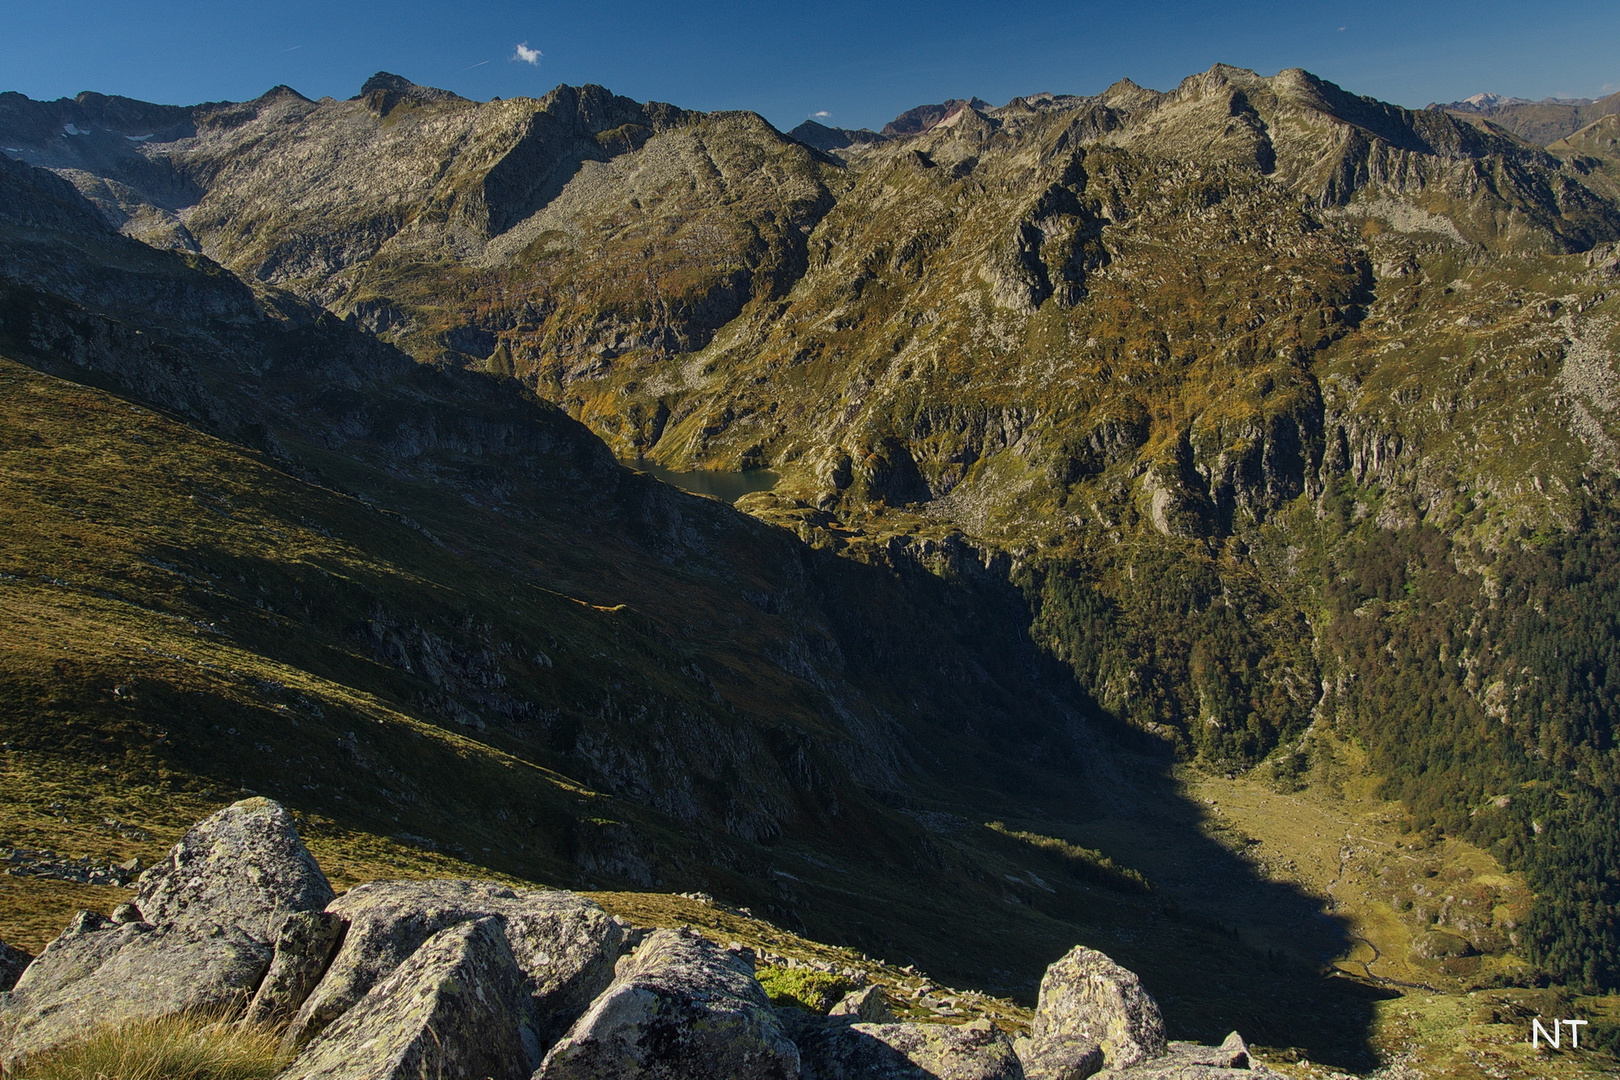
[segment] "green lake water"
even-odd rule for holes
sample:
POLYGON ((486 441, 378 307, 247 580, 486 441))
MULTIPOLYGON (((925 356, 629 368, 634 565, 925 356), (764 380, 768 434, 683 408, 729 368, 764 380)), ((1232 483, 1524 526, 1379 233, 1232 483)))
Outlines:
POLYGON ((647 473, 662 481, 694 494, 716 497, 728 503, 733 503, 745 494, 771 489, 780 478, 779 474, 765 468, 741 471, 697 470, 685 471, 673 470, 644 459, 624 459, 624 465, 647 473))

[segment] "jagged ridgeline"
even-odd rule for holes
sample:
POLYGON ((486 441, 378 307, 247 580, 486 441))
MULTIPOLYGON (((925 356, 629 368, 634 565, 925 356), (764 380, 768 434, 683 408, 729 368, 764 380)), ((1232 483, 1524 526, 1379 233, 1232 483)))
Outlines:
MULTIPOLYGON (((850 776, 840 806, 942 753, 986 754, 1055 769, 1071 716, 1118 720, 1201 758, 1304 776, 1322 730, 1359 739, 1418 831, 1464 833, 1529 875, 1539 899, 1521 946, 1559 979, 1595 987, 1620 982, 1615 643, 1616 443, 1620 164, 1613 114, 1538 146, 1479 113, 1398 109, 1292 70, 1269 78, 1219 66, 1164 94, 1123 82, 1094 97, 1035 95, 995 109, 975 100, 913 111, 880 134, 811 126, 787 137, 751 113, 697 113, 563 86, 542 99, 476 103, 380 74, 354 100, 311 102, 282 87, 251 103, 170 109, 90 95, 51 104, 0 96, 0 132, 10 155, 66 176, 111 226, 254 283, 297 341, 323 334, 371 357, 370 333, 430 366, 413 375, 388 366, 398 404, 372 401, 375 367, 308 375, 304 397, 258 389, 260 412, 187 405, 221 430, 364 490, 329 453, 366 457, 397 506, 446 477, 474 495, 422 525, 454 555, 480 529, 521 563, 530 529, 551 529, 559 593, 611 607, 633 591, 600 586, 592 545, 648 536, 622 570, 662 628, 730 624, 713 692, 729 704, 806 701, 801 742, 761 744, 772 769, 730 783, 731 746, 702 750, 717 788, 681 787, 696 752, 627 751, 622 734, 659 728, 614 696, 617 729, 569 719, 545 739, 594 768, 603 788, 643 796, 677 818, 698 806, 723 833, 763 836, 802 810, 813 776, 850 776), (416 382, 474 395, 460 369, 509 379, 555 405, 553 446, 619 515, 597 527, 579 493, 548 495, 582 509, 513 527, 535 483, 563 493, 562 472, 473 459, 466 442, 421 433, 416 382), (738 507, 805 542, 743 558, 714 536, 781 536, 712 509, 671 509, 585 444, 572 417, 619 453, 679 468, 772 468, 782 481, 738 507), (703 607, 703 574, 750 576, 752 604, 703 607), (1048 658, 1069 673, 1036 693, 1037 673, 1048 658)), ((496 661, 501 634, 450 636, 450 601, 435 628, 366 615, 368 660, 430 680, 421 700, 452 712, 480 694, 521 704, 547 701, 496 661), (427 643, 455 640, 490 662, 446 665, 427 643)), ((709 687, 678 682, 690 661, 672 648, 654 686, 697 716, 709 687)), ((54 268, 13 261, 7 272, 51 293, 54 268)), ((504 627, 502 585, 476 619, 504 627)), ((44 330, 28 329, 16 346, 50 353, 44 330)), ((591 652, 581 648, 566 677, 590 679, 591 652)), ((562 598, 544 619, 587 619, 562 598)))

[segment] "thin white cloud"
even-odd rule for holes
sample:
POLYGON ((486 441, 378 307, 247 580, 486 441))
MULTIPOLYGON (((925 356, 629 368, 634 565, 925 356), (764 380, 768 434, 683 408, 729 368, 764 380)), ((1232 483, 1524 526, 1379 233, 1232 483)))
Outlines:
POLYGON ((830 118, 832 114, 828 111, 822 110, 812 114, 812 118, 821 119, 830 118))
POLYGON ((525 62, 536 67, 543 54, 540 50, 528 47, 527 41, 517 44, 512 60, 525 62))

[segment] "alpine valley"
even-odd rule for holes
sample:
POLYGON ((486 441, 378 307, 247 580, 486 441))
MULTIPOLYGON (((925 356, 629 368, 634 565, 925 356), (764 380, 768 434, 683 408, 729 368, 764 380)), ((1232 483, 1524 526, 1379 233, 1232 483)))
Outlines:
POLYGON ((874 133, 636 102, 593 85, 480 103, 381 72, 344 102, 277 87, 252 102, 174 107, 91 93, 51 102, 0 93, 0 852, 0 939, 36 954, 81 907, 107 911, 189 825, 248 795, 275 799, 338 888, 377 878, 478 878, 579 890, 625 921, 746 943, 776 969, 883 984, 901 1015, 1027 1030, 1043 970, 1082 943, 1139 973, 1173 1038, 1215 1044, 1236 1027, 1268 1066, 1296 1077, 1612 1076, 1620 1026, 1620 97, 1573 104, 1484 101, 1413 111, 1358 96, 1295 68, 1269 77, 1220 65, 1162 93, 1122 81, 1100 94, 926 104, 874 133), (1530 1021, 1584 1017, 1580 1050, 1531 1048, 1530 1021), (736 503, 683 491, 653 474, 738 480, 736 503))

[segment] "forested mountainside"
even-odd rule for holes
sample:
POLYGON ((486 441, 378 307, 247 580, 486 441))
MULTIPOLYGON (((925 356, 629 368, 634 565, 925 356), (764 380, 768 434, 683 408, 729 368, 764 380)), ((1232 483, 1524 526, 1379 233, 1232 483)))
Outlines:
MULTIPOLYGON (((251 103, 170 108, 93 95, 52 103, 0 96, 0 143, 12 157, 65 176, 109 228, 169 250, 155 253, 98 232, 66 266, 43 252, 93 228, 65 185, 47 212, 8 227, 13 354, 36 367, 111 380, 306 479, 409 511, 397 534, 436 565, 474 550, 504 575, 456 633, 458 585, 412 624, 364 589, 328 626, 396 696, 454 720, 463 707, 510 746, 668 816, 758 843, 864 808, 883 837, 941 803, 1080 818, 1106 783, 1084 769, 1090 731, 1155 742, 1206 764, 1306 785, 1330 738, 1356 741, 1419 840, 1466 836, 1529 879, 1530 914, 1396 905, 1414 927, 1437 918, 1475 952, 1527 958, 1553 978, 1587 989, 1620 985, 1615 649, 1620 167, 1611 115, 1540 147, 1486 118, 1384 105, 1293 69, 1271 77, 1219 66, 1164 94, 1123 82, 1094 97, 1034 95, 995 109, 975 100, 912 111, 893 131, 788 137, 752 113, 700 113, 564 86, 539 100, 473 102, 379 74, 351 101, 310 101, 282 87, 251 103), (729 510, 677 496, 617 468, 611 451, 682 468, 773 468, 782 481, 729 510), (187 342, 135 377, 90 341, 155 325, 187 342), (556 666, 553 619, 633 651, 636 684, 587 648, 556 666), (545 582, 540 616, 509 607, 519 578, 545 582), (537 621, 502 653, 507 618, 537 621), (560 705, 557 679, 592 688, 560 705), (1047 811, 1004 809, 1048 793, 1047 811)), ((189 579, 228 597, 232 575, 156 555, 189 579)), ((11 166, 7 183, 44 190, 39 175, 11 166)))

